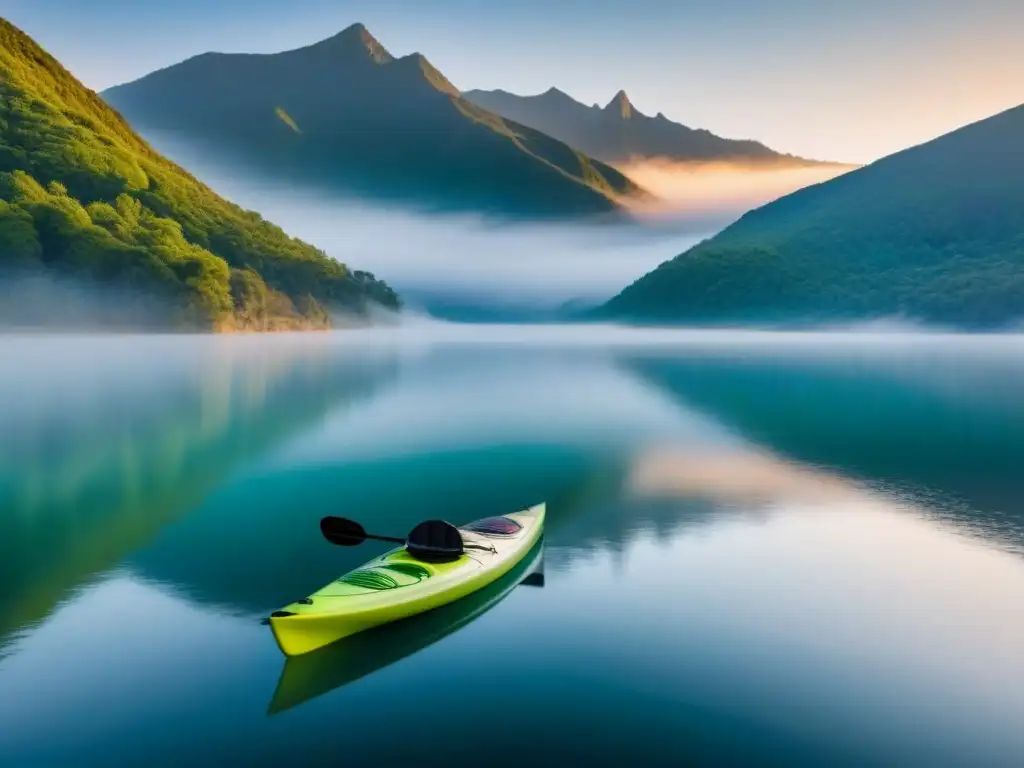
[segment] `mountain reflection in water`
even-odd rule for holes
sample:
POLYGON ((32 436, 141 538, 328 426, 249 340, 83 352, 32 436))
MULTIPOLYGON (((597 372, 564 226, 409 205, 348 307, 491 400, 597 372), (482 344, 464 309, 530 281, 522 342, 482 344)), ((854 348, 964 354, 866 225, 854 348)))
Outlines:
MULTIPOLYGON (((399 718, 412 744, 456 723, 467 751, 484 754, 492 724, 512 711, 557 760, 638 759, 869 765, 886 759, 957 765, 1017 765, 1023 760, 1024 558, 1024 398, 1020 394, 1024 338, 863 333, 773 334, 591 328, 473 328, 441 326, 269 338, 125 337, 0 339, 0 526, 5 585, 0 601, 0 752, 21 763, 173 764, 196 758, 185 746, 204 743, 204 762, 336 761, 334 744, 295 741, 295 729, 324 734, 347 722, 346 755, 357 763, 408 759, 403 744, 386 739, 380 711, 399 718), (387 545, 335 548, 320 537, 317 521, 326 513, 355 518, 375 532, 400 535, 427 517, 463 522, 543 501, 548 503, 544 590, 500 588, 441 613, 330 649, 309 662, 285 662, 259 618, 381 553, 387 545), (430 691, 435 705, 423 710, 409 691, 430 691), (594 726, 611 715, 614 733, 594 726)), ((501 756, 522 763, 537 758, 526 741, 501 756)))

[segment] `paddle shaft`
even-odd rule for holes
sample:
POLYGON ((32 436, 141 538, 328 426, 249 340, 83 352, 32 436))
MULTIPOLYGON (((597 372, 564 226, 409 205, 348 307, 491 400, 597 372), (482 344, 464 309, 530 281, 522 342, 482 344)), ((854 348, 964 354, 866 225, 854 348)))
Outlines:
MULTIPOLYGON (((321 531, 330 542, 344 546, 355 546, 368 539, 405 545, 409 548, 409 539, 385 536, 367 533, 362 525, 354 521, 329 516, 321 519, 321 531)), ((467 549, 494 552, 494 548, 489 545, 484 545, 462 541, 461 545, 463 550, 467 549)), ((441 548, 419 545, 420 550, 427 551, 445 552, 441 548)))
POLYGON ((375 540, 393 543, 404 544, 407 539, 365 533, 364 535, 366 539, 370 539, 375 540))

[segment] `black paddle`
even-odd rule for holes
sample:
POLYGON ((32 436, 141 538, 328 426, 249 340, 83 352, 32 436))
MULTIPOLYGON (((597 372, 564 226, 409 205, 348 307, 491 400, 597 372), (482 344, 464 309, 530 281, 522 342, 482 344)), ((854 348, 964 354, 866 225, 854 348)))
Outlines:
POLYGON ((494 552, 493 547, 485 545, 464 542, 457 528, 448 522, 439 520, 426 521, 417 525, 405 539, 368 534, 360 523, 347 519, 331 516, 323 517, 320 523, 321 532, 327 540, 334 544, 342 546, 356 546, 369 539, 404 544, 409 553, 422 560, 429 562, 450 562, 461 556, 466 548, 494 552))
POLYGON ((333 544, 341 546, 355 546, 361 544, 368 539, 403 544, 407 540, 393 537, 380 536, 367 533, 360 523, 343 518, 331 516, 326 516, 320 522, 320 529, 325 538, 333 544))

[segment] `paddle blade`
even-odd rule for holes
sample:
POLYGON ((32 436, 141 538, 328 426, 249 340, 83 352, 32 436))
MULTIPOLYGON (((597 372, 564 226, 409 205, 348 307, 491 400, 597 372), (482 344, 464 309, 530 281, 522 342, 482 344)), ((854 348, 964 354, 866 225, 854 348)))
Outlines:
POLYGON ((341 546, 355 546, 364 542, 368 538, 365 529, 357 522, 343 518, 331 516, 323 517, 320 523, 320 528, 324 537, 333 544, 341 546))

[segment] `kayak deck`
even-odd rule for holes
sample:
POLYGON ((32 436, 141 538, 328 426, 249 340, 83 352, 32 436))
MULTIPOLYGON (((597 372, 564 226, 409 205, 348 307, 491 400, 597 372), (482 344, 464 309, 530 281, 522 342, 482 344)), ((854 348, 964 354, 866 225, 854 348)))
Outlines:
POLYGON ((519 512, 475 521, 458 528, 468 549, 457 560, 441 563, 426 562, 413 557, 402 546, 390 551, 337 579, 303 600, 297 601, 270 615, 270 625, 281 651, 290 656, 303 654, 361 631, 439 607, 465 596, 491 583, 513 568, 530 550, 542 533, 546 507, 541 504, 519 512))

